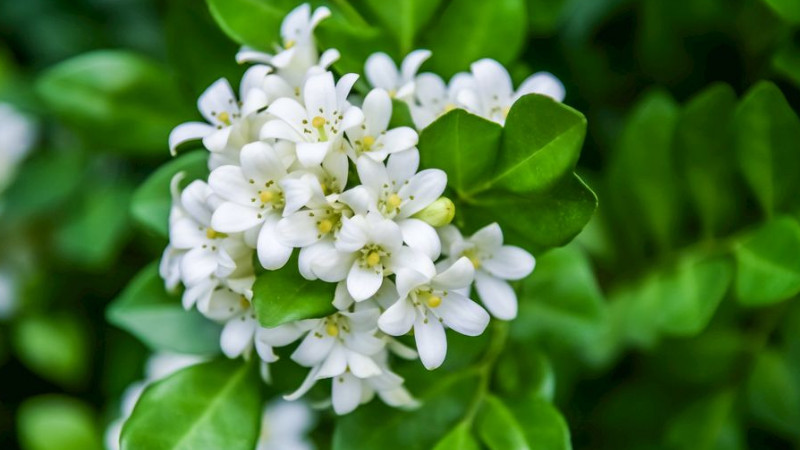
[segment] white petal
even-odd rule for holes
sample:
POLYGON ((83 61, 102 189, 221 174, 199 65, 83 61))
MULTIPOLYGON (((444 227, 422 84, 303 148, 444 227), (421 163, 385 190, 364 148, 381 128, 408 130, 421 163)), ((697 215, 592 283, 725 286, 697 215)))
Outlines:
POLYGON ((432 73, 424 73, 417 76, 415 80, 415 96, 425 110, 435 109, 439 110, 443 109, 445 105, 441 103, 446 102, 447 91, 447 87, 443 79, 437 75, 432 73))
POLYGON ((327 49, 320 55, 318 64, 321 68, 326 69, 339 60, 341 55, 338 50, 334 49, 327 49))
POLYGON ((377 162, 369 158, 362 157, 357 160, 357 169, 359 178, 363 185, 368 187, 376 191, 380 191, 384 185, 389 184, 390 179, 386 167, 383 163, 377 162))
MULTIPOLYGON (((402 207, 398 217, 408 217, 425 208, 439 198, 443 193, 447 183, 447 177, 444 171, 437 169, 427 169, 419 172, 410 179, 408 184, 399 190, 398 195, 403 198, 408 200, 402 207)), ((401 153, 395 155, 401 155, 401 153)))
POLYGON ((435 310, 447 326, 455 331, 468 336, 476 336, 482 334, 489 322, 490 317, 484 309, 472 300, 454 291, 450 291, 439 306, 435 310))
POLYGON ((337 283, 334 296, 333 304, 338 310, 343 311, 348 309, 355 301, 349 293, 347 289, 346 281, 337 283))
POLYGON ((341 76, 336 85, 337 102, 341 105, 346 104, 350 92, 355 84, 358 80, 359 76, 354 73, 349 73, 341 76))
POLYGON ((228 143, 233 127, 225 127, 221 129, 215 129, 213 132, 202 138, 203 144, 206 148, 212 152, 224 152, 228 143))
POLYGON ((291 215, 280 220, 277 225, 276 230, 279 238, 285 245, 295 247, 305 247, 312 244, 318 240, 319 231, 317 227, 317 218, 309 215, 309 211, 299 211, 291 215))
POLYGON ((365 65, 365 75, 371 86, 389 91, 397 89, 398 85, 398 70, 393 60, 385 53, 374 53, 367 58, 365 65))
POLYGON ((505 281, 492 276, 480 270, 475 274, 475 287, 483 303, 491 314, 499 319, 506 320, 511 320, 517 317, 518 305, 516 295, 512 287, 505 281))
POLYGON ((306 174, 300 177, 294 176, 282 179, 279 184, 283 191, 284 195, 285 203, 283 215, 287 216, 296 212, 306 205, 311 199, 315 192, 314 187, 319 186, 319 182, 314 175, 306 174))
POLYGON ((435 289, 448 290, 460 289, 468 286, 473 282, 475 272, 473 263, 466 257, 460 257, 454 264, 444 271, 433 277, 431 284, 435 289))
POLYGON ((381 331, 393 336, 401 336, 407 334, 413 325, 416 316, 416 312, 411 301, 405 298, 402 298, 397 301, 385 311, 381 315, 378 321, 378 325, 381 331))
POLYGON ((383 281, 383 275, 382 271, 376 271, 375 268, 361 267, 359 260, 354 262, 348 274, 347 281, 348 290, 352 297, 357 301, 362 301, 367 299, 374 295, 380 287, 383 281))
POLYGON ((330 116, 337 108, 337 94, 332 73, 326 71, 325 73, 309 77, 305 84, 303 89, 304 95, 305 108, 309 116, 320 114, 324 116, 330 116))
POLYGON ((177 147, 184 143, 191 141, 202 139, 215 131, 215 127, 202 122, 188 122, 179 125, 172 130, 169 136, 169 147, 172 154, 176 154, 177 147))
POLYGON ((366 215, 368 211, 377 207, 376 203, 377 199, 365 186, 359 185, 342 193, 339 198, 339 201, 349 206, 356 215, 366 215))
POLYGON ((354 127, 359 126, 364 122, 365 118, 363 113, 360 108, 350 107, 344 112, 343 117, 339 125, 341 129, 349 129, 354 127))
POLYGON ((389 124, 392 113, 392 104, 390 96, 384 89, 377 88, 370 91, 365 98, 362 107, 365 118, 366 133, 372 135, 373 138, 378 138, 381 132, 385 131, 389 124))
POLYGON ((299 162, 306 167, 312 167, 321 164, 331 149, 331 144, 330 140, 325 142, 301 142, 297 144, 297 157, 299 162))
POLYGON ((392 154, 389 158, 386 164, 386 170, 390 179, 400 186, 415 175, 419 166, 419 153, 417 149, 410 149, 408 150, 392 154))
POLYGON ((529 77, 521 84, 516 93, 515 100, 520 97, 526 94, 535 93, 548 96, 560 102, 565 98, 565 89, 562 83, 552 74, 545 72, 539 72, 529 77))
POLYGON ((209 203, 209 197, 212 191, 207 184, 199 180, 195 180, 185 188, 181 195, 181 204, 188 214, 201 225, 209 225, 213 211, 209 203))
POLYGON ((439 367, 443 362, 445 358, 447 350, 447 344, 445 332, 443 325, 430 313, 427 319, 422 316, 417 317, 414 326, 415 339, 420 359, 425 367, 429 370, 433 370, 439 367))
POLYGON ((182 296, 182 305, 187 311, 196 304, 198 304, 198 309, 200 309, 200 305, 198 303, 207 303, 211 297, 215 287, 217 286, 218 282, 212 279, 205 279, 191 286, 187 287, 182 296))
POLYGON ((453 245, 462 243, 464 239, 458 228, 452 225, 448 225, 444 227, 438 228, 437 231, 441 241, 442 251, 443 254, 457 257, 461 255, 451 253, 451 249, 453 245))
POLYGON ((424 49, 417 49, 408 54, 404 59, 401 65, 402 80, 407 81, 412 80, 417 73, 420 67, 425 61, 431 57, 431 51, 424 49))
POLYGON ((211 225, 214 230, 226 233, 231 233, 240 232, 254 228, 263 222, 263 216, 258 209, 244 206, 230 202, 226 202, 219 206, 212 217, 211 225), (262 215, 261 219, 257 216, 262 215))
POLYGON ((496 61, 487 58, 478 61, 471 64, 471 70, 479 89, 483 95, 484 99, 489 99, 498 98, 494 101, 504 102, 511 98, 513 92, 513 88, 511 78, 506 69, 496 61))
POLYGON ((317 279, 317 275, 313 271, 313 266, 316 260, 321 256, 326 256, 331 249, 334 253, 335 251, 332 243, 323 241, 311 245, 300 250, 298 260, 298 269, 301 275, 305 278, 311 280, 317 279))
POLYGON ((491 274, 499 278, 506 279, 515 280, 523 278, 527 276, 533 271, 535 264, 535 260, 531 254, 521 248, 513 246, 503 246, 491 253, 491 257, 485 258, 481 260, 482 268, 491 274))
POLYGON ((346 355, 348 368, 352 374, 359 378, 365 378, 380 375, 382 372, 379 366, 369 357, 353 351, 348 351, 346 355))
POLYGON ((420 403, 412 397, 410 393, 403 387, 399 386, 394 388, 376 391, 383 402, 390 406, 403 409, 413 409, 418 407, 420 403))
POLYGON ((174 221, 170 225, 169 231, 170 239, 170 244, 176 249, 186 250, 201 246, 206 240, 206 231, 204 227, 196 221, 188 217, 185 217, 174 221))
POLYGON ((198 109, 208 122, 215 124, 220 123, 216 116, 221 112, 228 112, 234 109, 238 110, 233 90, 226 79, 220 78, 204 91, 198 99, 198 109))
POLYGON ((331 378, 345 373, 347 368, 346 349, 341 345, 339 344, 334 346, 321 366, 317 376, 318 379, 331 378))
POLYGON ((260 327, 257 332, 257 338, 271 346, 276 347, 286 346, 300 338, 304 332, 302 329, 293 324, 287 324, 272 328, 260 327))
POLYGON ((406 269, 410 269, 422 274, 429 280, 436 274, 435 267, 431 259, 427 256, 422 251, 408 247, 402 247, 392 252, 391 257, 387 263, 388 267, 392 272, 397 273, 401 270, 406 269))
POLYGON ((357 408, 360 403, 362 395, 362 382, 357 378, 349 374, 345 374, 332 380, 332 400, 334 411, 340 415, 348 414, 357 408))
POLYGON ((396 285, 399 297, 404 299, 411 291, 418 287, 428 284, 432 277, 412 269, 399 269, 396 273, 396 285))
POLYGON ((243 178, 248 180, 252 179, 260 182, 277 181, 286 175, 286 171, 283 165, 280 157, 272 146, 263 142, 258 141, 245 145, 242 149, 240 155, 243 178))
POLYGON ((252 343, 256 325, 256 320, 248 320, 245 314, 228 321, 224 327, 221 336, 221 347, 224 354, 230 358, 235 358, 242 354, 252 343))
POLYGON ((188 251, 181 261, 181 277, 185 284, 192 285, 209 277, 217 268, 216 256, 208 249, 198 248, 188 251))
POLYGON ((308 120, 308 115, 306 109, 300 103, 293 99, 289 98, 280 98, 275 100, 274 100, 267 110, 272 115, 281 119, 291 126, 299 136, 303 136, 302 120, 308 120))
POLYGON ((328 355, 335 344, 335 340, 329 337, 318 337, 311 331, 292 354, 290 358, 302 366, 315 366, 321 363, 328 355))
POLYGON ((338 251, 332 247, 329 248, 323 247, 324 250, 319 251, 311 265, 311 271, 319 278, 324 281, 331 282, 338 282, 346 279, 350 268, 355 260, 355 256, 351 253, 343 253, 338 251))
POLYGON ((249 204, 254 194, 254 189, 248 181, 241 168, 236 166, 229 165, 220 167, 212 171, 209 177, 209 185, 215 194, 226 200, 243 205, 249 204))
POLYGON ((380 139, 381 151, 388 153, 394 153, 409 149, 417 145, 418 141, 418 134, 412 129, 408 127, 399 127, 387 131, 380 139))
POLYGON ((441 252, 441 242, 435 229, 430 225, 418 219, 406 219, 397 221, 401 229, 404 242, 411 248, 421 251, 432 260, 437 260, 441 252))
POLYGON ((265 221, 258 236, 257 247, 258 259, 262 266, 268 270, 276 270, 284 266, 290 257, 292 251, 292 247, 286 245, 279 239, 275 229, 279 218, 271 214, 265 221))
POLYGON ((300 142, 304 140, 303 136, 292 126, 283 120, 273 120, 264 124, 260 130, 259 137, 261 139, 281 139, 293 142, 300 142))
POLYGON ((271 363, 276 361, 280 358, 274 353, 272 346, 263 341, 262 341, 257 338, 254 340, 257 354, 262 361, 266 363, 271 363))
POLYGON ((502 230, 497 223, 493 223, 482 228, 473 234, 468 240, 473 243, 482 251, 491 253, 502 246, 503 240, 502 230))
POLYGON ((361 249, 368 243, 369 237, 366 231, 368 227, 364 216, 355 216, 349 219, 342 217, 342 225, 337 237, 335 245, 337 250, 344 252, 355 252, 361 249))

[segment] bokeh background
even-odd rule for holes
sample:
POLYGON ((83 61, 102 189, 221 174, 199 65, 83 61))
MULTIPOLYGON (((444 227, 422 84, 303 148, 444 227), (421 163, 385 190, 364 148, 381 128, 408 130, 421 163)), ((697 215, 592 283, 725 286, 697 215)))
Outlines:
MULTIPOLYGON (((578 170, 597 193, 601 203, 595 219, 568 249, 542 256, 528 294, 544 301, 523 306, 515 333, 532 338, 553 367, 556 403, 568 422, 574 448, 639 449, 800 449, 800 311, 795 292, 757 308, 735 300, 728 263, 698 265, 694 261, 731 257, 725 250, 781 213, 799 215, 797 182, 778 186, 790 207, 766 211, 733 162, 739 140, 732 111, 761 79, 774 82, 795 114, 800 110, 800 0, 502 0, 525 5, 527 38, 518 58, 507 61, 518 82, 532 71, 548 70, 566 84, 566 103, 588 116, 588 134, 578 170), (654 320, 668 304, 697 297, 700 311, 675 325, 654 320)), ((0 448, 53 449, 101 449, 103 430, 119 413, 119 398, 129 384, 141 378, 148 349, 134 337, 106 322, 105 309, 131 278, 163 249, 165 241, 136 224, 130 206, 136 187, 169 158, 166 139, 173 125, 195 118, 195 100, 205 87, 222 75, 237 81, 244 69, 232 60, 238 46, 216 26, 204 1, 195 0, 0 0, 0 102, 27 116, 33 138, 29 153, 20 158, 0 158, 6 177, 0 185, 0 448), (88 64, 102 65, 93 75, 64 82, 64 75, 88 64), (122 51, 112 61, 96 51, 122 51), (95 98, 80 93, 111 92, 95 98)), ((786 125, 770 139, 800 161, 800 127, 790 110, 763 111, 786 125)), ((0 153, 11 147, 11 132, 0 123, 0 153)), ((798 263, 788 258, 784 267, 770 269, 800 275, 798 263)), ((445 66, 448 55, 434 55, 445 66)))

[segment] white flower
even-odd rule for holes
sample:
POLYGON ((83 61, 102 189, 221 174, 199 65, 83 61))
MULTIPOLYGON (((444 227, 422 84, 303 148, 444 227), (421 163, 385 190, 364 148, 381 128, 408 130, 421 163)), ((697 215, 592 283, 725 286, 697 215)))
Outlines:
POLYGON ((209 184, 214 192, 225 201, 214 212, 210 222, 215 230, 225 233, 245 232, 255 241, 259 260, 265 268, 272 270, 282 267, 291 255, 291 247, 285 245, 277 238, 275 227, 284 211, 285 205, 302 205, 306 201, 286 195, 280 182, 286 177, 287 171, 280 156, 272 146, 261 141, 246 145, 241 152, 241 166, 223 166, 212 171, 209 177, 209 184))
POLYGON ((288 81, 290 85, 297 86, 297 82, 302 80, 307 71, 318 64, 322 64, 327 67, 338 58, 338 51, 330 50, 318 58, 317 47, 313 34, 314 30, 321 21, 330 16, 331 12, 327 7, 320 7, 311 12, 311 7, 306 3, 295 8, 283 20, 280 31, 282 42, 280 46, 276 46, 277 53, 273 55, 244 47, 237 53, 236 58, 239 63, 248 62, 257 62, 271 65, 277 69, 282 77, 288 81))
MULTIPOLYGON (((180 278, 186 286, 191 286, 208 279, 210 276, 225 277, 233 273, 237 267, 237 261, 249 257, 250 251, 239 234, 225 234, 214 229, 211 224, 214 205, 220 201, 215 199, 209 186, 203 181, 195 180, 186 187, 180 195, 179 201, 174 200, 170 216, 170 246, 162 264, 162 273, 165 277, 169 288, 174 288, 176 268, 180 271, 180 278), (175 254, 179 251, 179 261, 175 254)), ((173 190, 177 190, 177 184, 184 174, 177 174, 172 181, 173 190)))
POLYGON ((475 82, 475 89, 462 89, 457 94, 459 103, 465 106, 467 110, 498 123, 503 124, 513 103, 525 94, 536 93, 551 97, 559 102, 563 100, 565 93, 563 84, 551 74, 546 72, 541 72, 534 74, 526 79, 515 92, 513 88, 511 77, 505 68, 499 63, 491 59, 482 59, 470 65, 475 82))
POLYGON ((241 309, 239 313, 228 319, 223 328, 220 339, 220 345, 223 352, 228 358, 235 358, 241 355, 249 352, 253 345, 255 333, 259 326, 255 310, 247 301, 247 307, 241 309))
POLYGON ((290 402, 280 399, 275 399, 267 404, 263 410, 260 436, 255 450, 313 450, 314 446, 307 436, 314 426, 315 418, 310 407, 303 401, 290 402))
POLYGON ((392 154, 385 165, 365 157, 358 158, 357 169, 362 185, 352 189, 357 193, 364 191, 360 196, 370 198, 368 210, 380 212, 384 217, 394 220, 400 228, 403 240, 411 247, 424 253, 431 259, 438 258, 441 244, 434 228, 421 220, 410 217, 437 200, 443 193, 447 183, 447 175, 439 169, 428 169, 418 172, 419 152, 415 149, 392 154))
POLYGON ((266 94, 259 87, 263 80, 265 67, 252 67, 243 77, 240 88, 240 96, 242 103, 237 100, 230 84, 226 79, 222 78, 213 83, 198 99, 198 109, 207 122, 187 122, 177 126, 170 134, 169 139, 170 152, 174 155, 181 144, 201 138, 205 147, 212 151, 220 152, 224 150, 232 133, 233 125, 240 123, 243 119, 267 106, 266 94))
POLYGON ((416 77, 414 101, 409 103, 410 112, 417 130, 422 130, 439 117, 444 114, 454 109, 463 107, 458 103, 458 93, 464 89, 475 89, 475 81, 471 74, 465 73, 458 73, 452 77, 448 86, 438 75, 431 73, 423 73, 416 77))
POLYGON ((10 104, 0 103, 0 192, 11 182, 17 167, 32 148, 36 138, 36 126, 32 120, 20 112, 10 104))
POLYGON ((390 335, 397 336, 407 334, 413 326, 418 353, 423 364, 429 371, 441 366, 446 354, 447 346, 444 326, 464 335, 475 336, 482 334, 490 319, 488 313, 476 303, 457 291, 469 286, 473 279, 474 269, 468 258, 461 258, 445 271, 437 274, 433 264, 426 266, 421 265, 414 269, 400 269, 396 277, 399 300, 384 312, 378 320, 379 329, 390 335))
POLYGON ((333 407, 337 414, 345 414, 356 408, 361 402, 361 386, 358 380, 376 376, 382 373, 379 365, 371 358, 385 347, 385 342, 375 335, 377 328, 376 324, 379 311, 374 305, 366 305, 351 312, 339 312, 326 318, 312 321, 313 327, 293 353, 291 358, 301 365, 312 368, 300 387, 290 395, 284 396, 288 400, 293 400, 302 396, 320 379, 334 378, 332 393, 333 407))
POLYGON ((411 409, 419 406, 419 402, 405 389, 403 378, 390 370, 388 363, 388 351, 383 351, 372 358, 376 361, 381 369, 382 373, 372 377, 361 380, 362 384, 362 404, 369 402, 375 393, 379 396, 384 403, 393 407, 407 409, 411 409))
POLYGON ((399 70, 393 60, 386 54, 381 52, 370 55, 365 64, 365 74, 367 79, 372 87, 383 89, 387 91, 392 98, 407 99, 413 95, 415 86, 414 79, 420 67, 431 55, 430 50, 415 50, 408 54, 403 61, 399 70))
POLYGON ((297 158, 302 165, 309 167, 321 164, 330 151, 341 141, 343 130, 362 124, 364 117, 360 109, 349 104, 346 98, 357 78, 354 74, 346 75, 335 85, 332 73, 327 72, 323 74, 311 76, 304 85, 303 105, 291 98, 280 98, 273 102, 266 111, 279 119, 266 122, 261 131, 261 139, 283 139, 297 143, 297 158))
POLYGON ((447 226, 440 230, 444 253, 449 256, 445 264, 454 262, 462 257, 467 257, 476 269, 475 278, 475 287, 483 303, 492 315, 502 320, 510 320, 516 317, 518 308, 516 295, 513 289, 506 280, 518 280, 527 276, 533 271, 535 264, 534 257, 520 247, 504 245, 502 231, 496 222, 479 230, 466 240, 455 226, 447 226))
POLYGON ((388 155, 415 147, 418 141, 418 135, 414 130, 408 127, 399 127, 387 131, 392 114, 392 103, 388 93, 382 89, 373 89, 366 97, 362 105, 362 111, 365 118, 363 124, 349 128, 345 132, 352 145, 352 151, 351 158, 355 161, 363 154, 376 161, 383 161, 388 155))
POLYGON ((334 244, 327 241, 320 242, 314 251, 318 252, 310 263, 310 270, 316 277, 329 282, 337 282, 346 279, 348 292, 357 301, 362 301, 371 297, 380 289, 385 277, 404 267, 413 267, 421 261, 431 262, 423 253, 404 246, 400 226, 376 213, 370 213, 365 216, 357 215, 350 218, 342 218, 342 225, 334 244))

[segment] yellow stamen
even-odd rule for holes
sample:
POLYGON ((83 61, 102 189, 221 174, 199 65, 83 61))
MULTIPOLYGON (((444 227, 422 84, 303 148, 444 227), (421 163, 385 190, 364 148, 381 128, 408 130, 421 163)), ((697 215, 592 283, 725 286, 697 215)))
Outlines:
POLYGON ((366 264, 367 262, 368 267, 372 267, 376 265, 380 262, 380 256, 377 252, 373 251, 373 252, 369 253, 366 259, 366 264))
POLYGON ((259 193, 259 197, 262 203, 267 203, 271 202, 274 198, 274 193, 271 191, 260 191, 259 193))
POLYGON ((449 103, 445 105, 444 110, 445 113, 451 111, 457 107, 454 104, 450 103, 449 103))
POLYGON ((392 89, 393 90, 389 90, 388 93, 391 99, 395 97, 397 93, 396 90, 392 89))
POLYGON ((481 263, 480 259, 476 256, 474 255, 470 255, 472 256, 468 256, 469 259, 472 263, 475 269, 479 269, 481 267, 481 263))
POLYGON ((398 194, 394 193, 388 197, 386 201, 387 206, 392 210, 398 209, 402 201, 401 197, 398 194))
POLYGON ((510 111, 510 107, 506 107, 502 108, 502 114, 503 118, 507 118, 508 115, 510 111))
POLYGON ((288 49, 287 50, 293 47, 296 43, 296 41, 294 40, 289 40, 285 42, 284 49, 288 49))
POLYGON ((442 301, 442 298, 438 296, 434 295, 429 295, 426 300, 427 305, 432 308, 435 308, 441 305, 442 301))
POLYGON ((228 113, 226 112, 222 112, 217 115, 218 120, 225 124, 229 126, 231 125, 230 117, 228 113))
POLYGON ((363 137, 362 142, 363 148, 366 150, 370 150, 372 146, 373 146, 375 142, 375 138, 369 135, 363 137))
POLYGON ((213 229, 209 227, 210 228, 206 228, 206 235, 208 239, 214 239, 217 237, 218 233, 213 229))
POLYGON ((326 122, 325 118, 321 116, 316 116, 312 119, 311 123, 314 128, 318 128, 318 129, 324 126, 326 122))
POLYGON ((333 223, 328 219, 324 219, 319 222, 319 223, 317 227, 320 232, 324 234, 328 233, 332 230, 333 226, 333 223))
POLYGON ((339 333, 339 329, 337 325, 333 323, 328 323, 326 327, 326 331, 329 336, 336 337, 339 333))
POLYGON ((240 298, 240 305, 242 309, 247 309, 250 307, 250 303, 246 297, 242 296, 240 298))

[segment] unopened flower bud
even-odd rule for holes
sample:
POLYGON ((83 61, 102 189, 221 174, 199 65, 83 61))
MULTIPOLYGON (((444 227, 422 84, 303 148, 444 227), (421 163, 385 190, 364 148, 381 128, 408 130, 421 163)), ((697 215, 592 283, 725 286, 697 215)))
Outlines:
POLYGON ((441 227, 447 225, 453 220, 455 213, 455 204, 448 198, 443 196, 422 210, 413 215, 412 217, 423 221, 434 227, 441 227))

